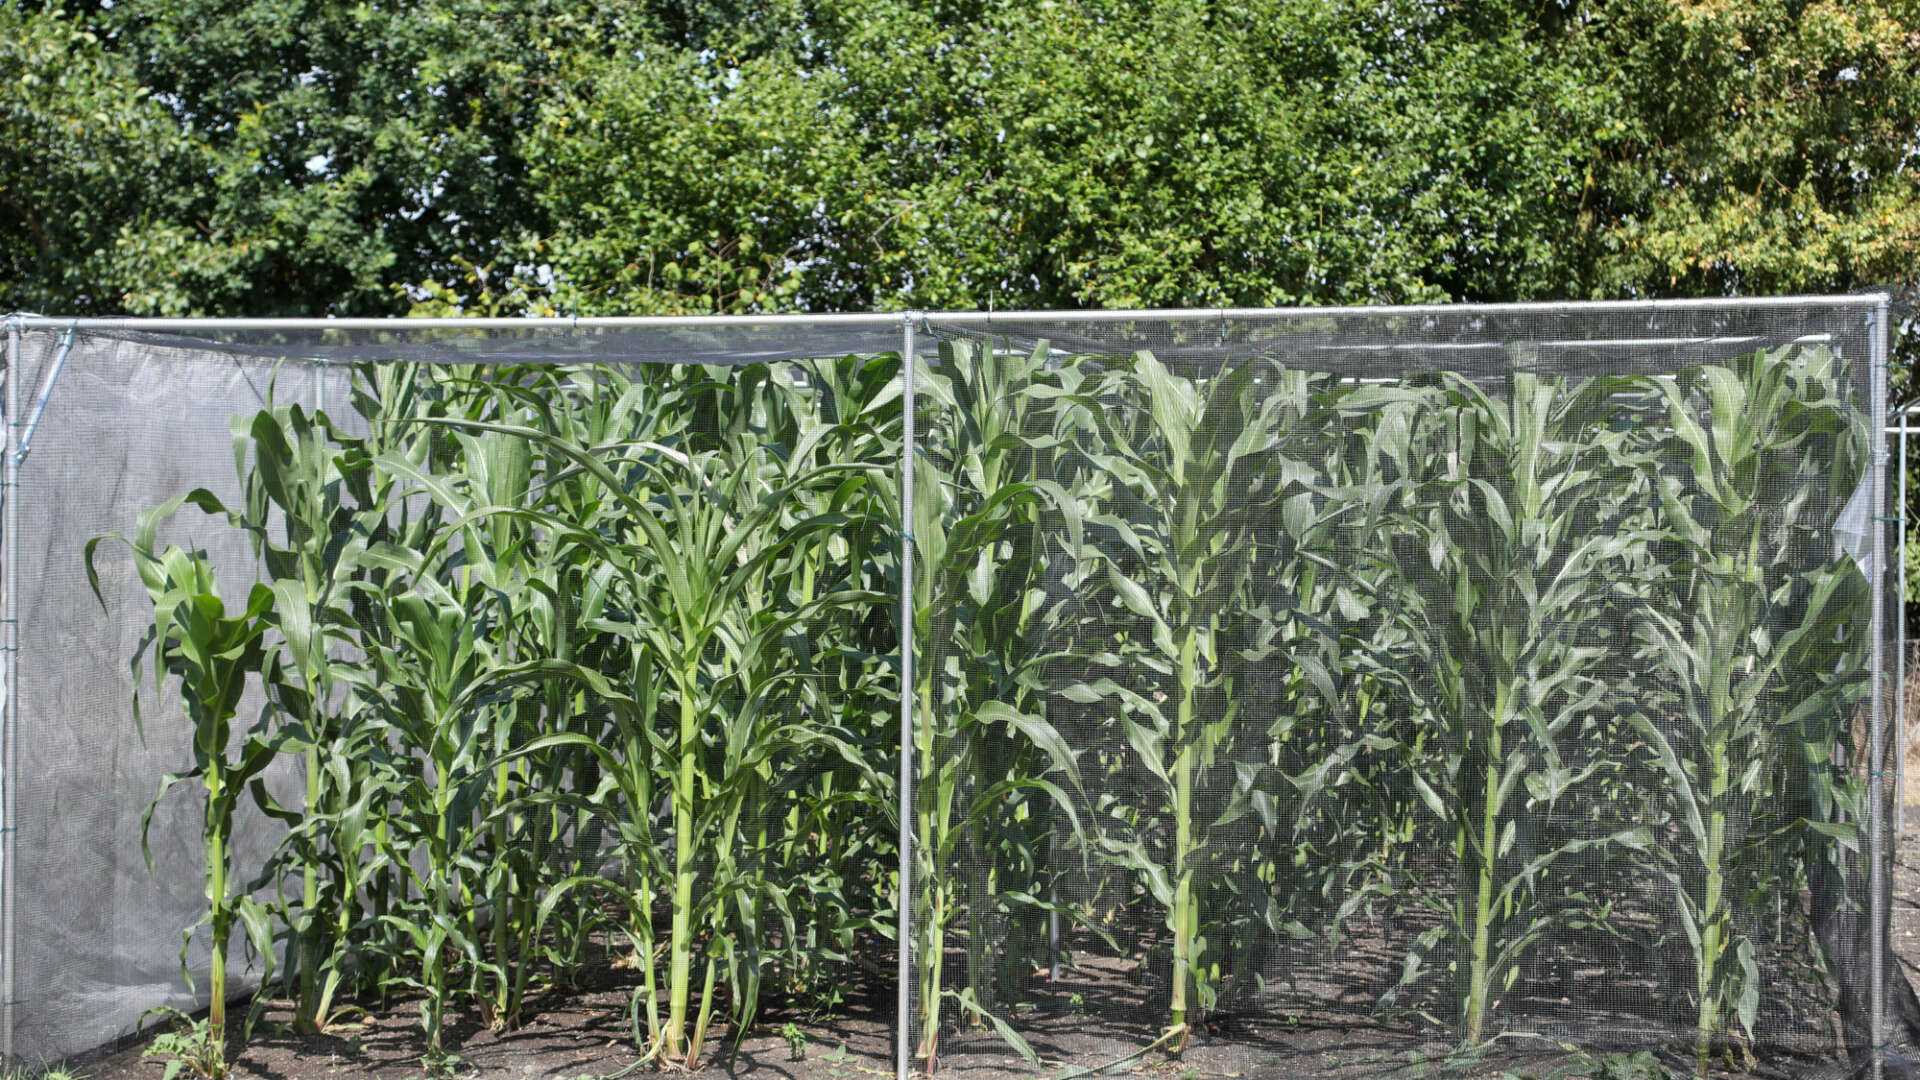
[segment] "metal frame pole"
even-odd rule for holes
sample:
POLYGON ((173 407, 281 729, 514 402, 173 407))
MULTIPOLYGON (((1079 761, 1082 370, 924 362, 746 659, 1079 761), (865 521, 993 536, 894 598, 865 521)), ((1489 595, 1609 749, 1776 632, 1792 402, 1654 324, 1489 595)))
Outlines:
MULTIPOLYGON (((1876 520, 1872 535, 1874 577, 1870 620, 1871 648, 1871 697, 1867 788, 1869 843, 1870 1010, 1871 1074, 1874 1080, 1882 1080, 1884 1073, 1884 1025, 1885 961, 1887 928, 1883 796, 1885 716, 1884 647, 1888 574, 1884 520, 1876 520)), ((1882 295, 1869 317, 1873 429, 1884 432, 1887 408, 1887 343, 1888 299, 1882 295)), ((1884 519, 1887 498, 1886 469, 1889 454, 1882 434, 1872 459, 1872 504, 1881 509, 1875 519, 1884 519)))
POLYGON ((915 314, 910 312, 904 317, 901 361, 902 377, 903 439, 899 480, 901 527, 900 558, 900 757, 898 795, 897 1008, 896 1079, 909 1080, 911 1071, 913 899, 912 880, 914 783, 915 762, 914 704, 915 615, 913 601, 914 538, 913 533, 914 481, 916 451, 915 428, 915 314))
POLYGON ((0 723, 4 724, 0 769, 0 886, 0 1062, 14 1061, 15 1032, 17 847, 19 839, 17 809, 17 737, 20 724, 19 661, 19 549, 21 438, 20 392, 24 376, 21 320, 9 319, 5 380, 4 488, 0 488, 0 533, 0 560, 4 560, 4 596, 0 600, 0 641, 4 641, 4 703, 0 705, 0 723))
POLYGON ((26 329, 65 328, 71 326, 84 331, 187 333, 198 331, 241 332, 303 331, 312 333, 370 331, 410 333, 447 330, 476 332, 494 330, 691 329, 793 325, 896 327, 901 314, 881 312, 852 313, 672 316, 428 318, 382 317, 328 318, 298 317, 69 317, 26 315, 18 317, 26 329))
MULTIPOLYGON (((1751 308, 1863 308, 1889 301, 1884 293, 1767 297, 1742 297, 1478 304, 1361 305, 1276 308, 1111 309, 1039 311, 961 311, 915 312, 915 317, 965 327, 990 327, 1027 323, 1242 318, 1323 318, 1360 315, 1385 317, 1460 314, 1515 314, 1593 311, 1624 313, 1751 308)), ((897 325, 900 313, 856 313, 677 316, 501 318, 149 318, 103 317, 74 319, 46 316, 19 316, 24 327, 185 333, 197 330, 233 331, 482 330, 510 329, 714 328, 733 326, 824 325, 887 327, 897 325)))
POLYGON ((1897 508, 1891 516, 1897 519, 1898 534, 1897 538, 1898 582, 1894 608, 1896 619, 1895 695, 1893 832, 1896 839, 1904 832, 1906 786, 1904 766, 1908 743, 1905 673, 1908 657, 1906 606, 1907 584, 1907 518, 1908 426, 1909 408, 1902 406, 1898 440, 1899 451, 1898 500, 1897 508))

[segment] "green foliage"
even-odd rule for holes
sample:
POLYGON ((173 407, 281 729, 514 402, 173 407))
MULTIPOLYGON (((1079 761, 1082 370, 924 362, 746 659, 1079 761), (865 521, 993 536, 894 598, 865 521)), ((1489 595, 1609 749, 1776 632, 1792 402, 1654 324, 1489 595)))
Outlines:
MULTIPOLYGON (((1128 875, 1172 957, 1166 1003, 1175 1048, 1190 1019, 1270 978, 1276 941, 1330 938, 1381 912, 1426 912, 1380 1005, 1428 1016, 1437 973, 1449 973, 1456 1032, 1469 1052, 1487 1045, 1490 1016, 1547 945, 1590 934, 1640 941, 1621 896, 1592 884, 1624 874, 1664 883, 1696 962, 1697 1052, 1754 1034, 1762 937, 1753 922, 1829 852, 1860 795, 1832 766, 1863 685, 1863 638, 1845 629, 1862 611, 1864 582, 1823 532, 1866 467, 1867 434, 1826 350, 1788 348, 1670 376, 1480 380, 1445 374, 1384 385, 1300 374, 1273 363, 1178 374, 1150 355, 1054 365, 1002 353, 995 363, 1018 377, 963 394, 936 379, 926 503, 1025 510, 1033 526, 955 529, 922 512, 915 526, 928 572, 918 629, 929 668, 983 676, 1030 656, 1031 674, 1004 681, 1023 735, 1060 786, 1049 801, 1077 821, 1063 847, 1128 875), (1032 462, 1010 476, 974 443, 1032 462), (955 532, 989 553, 954 552, 955 532)), ((1024 855, 1005 863, 949 840, 977 761, 1018 762, 1017 750, 984 757, 959 731, 923 735, 922 847, 951 869, 924 888, 922 957, 942 955, 942 930, 964 910, 969 950, 1027 902, 1024 855), (985 858, 1005 892, 962 894, 985 858)), ((920 965, 922 1057, 939 1034, 940 960, 920 965)), ((972 962, 962 1000, 984 1010, 1018 997, 1017 986, 991 986, 972 962)), ((967 696, 952 689, 918 707, 930 731, 967 696)), ((972 347, 947 344, 941 359, 965 373, 972 347)), ((1099 899, 1068 906, 1093 923, 1099 899)))
POLYGON ((156 180, 174 176, 189 156, 187 144, 124 56, 112 50, 85 22, 10 2, 0 6, 0 119, 11 136, 0 149, 0 308, 84 314, 125 310, 124 291, 134 255, 118 250, 120 229, 146 226, 156 180))
POLYGON ((1296 448, 1295 430, 1318 427, 1312 381, 1274 366, 1249 365, 1202 380, 1173 374, 1148 352, 1063 399, 1073 412, 1101 418, 1080 445, 1093 471, 1111 488, 1093 493, 1113 510, 1093 516, 1092 577, 1111 591, 1112 619, 1127 630, 1091 645, 1101 677, 1062 690, 1071 701, 1107 702, 1133 756, 1133 781, 1152 796, 1117 813, 1122 828, 1102 840, 1113 858, 1140 874, 1167 913, 1174 975, 1169 1014, 1174 1029, 1187 1026, 1189 991, 1198 996, 1196 1016, 1214 1005, 1220 958, 1206 955, 1211 924, 1204 918, 1208 864, 1236 859, 1234 847, 1210 851, 1210 820, 1222 826, 1245 812, 1244 807, 1207 812, 1205 773, 1231 755, 1244 677, 1229 641, 1264 614, 1256 565, 1290 558, 1292 536, 1264 528, 1284 512, 1287 499, 1307 495, 1303 472, 1286 454, 1296 448), (1154 820, 1172 822, 1171 846, 1152 840, 1154 820))
POLYGON ((1619 1052, 1599 1055, 1575 1053, 1551 1067, 1537 1073, 1499 1074, 1503 1080, 1610 1080, 1672 1080, 1681 1074, 1674 1073, 1651 1051, 1642 1050, 1630 1053, 1619 1052))
POLYGON ((1626 107, 1600 117, 1580 210, 1591 222, 1596 264, 1585 278, 1596 292, 1655 294, 1816 292, 1910 279, 1920 207, 1895 131, 1911 130, 1920 101, 1920 60, 1908 43, 1916 29, 1916 13, 1901 4, 1790 3, 1768 0, 1729 4, 1673 4, 1647 0, 1593 11, 1575 35, 1588 71, 1605 74, 1626 107))
POLYGON ((550 263, 560 276, 550 301, 562 310, 671 314, 782 310, 818 305, 818 298, 800 294, 807 277, 798 266, 827 246, 868 247, 851 230, 821 216, 815 208, 845 200, 853 117, 824 107, 821 85, 783 57, 762 57, 729 68, 667 46, 641 47, 651 62, 634 64, 628 56, 583 59, 568 74, 580 92, 547 101, 530 136, 531 186, 555 226, 552 234, 518 255, 525 264, 550 263))
MULTIPOLYGON (((197 780, 202 790, 206 918, 211 940, 209 1013, 204 1032, 205 1060, 182 1057, 214 1080, 225 1075, 226 1015, 226 970, 230 929, 238 917, 252 946, 263 958, 270 978, 274 959, 266 912, 255 900, 232 890, 229 848, 237 809, 280 750, 264 721, 242 735, 239 756, 232 758, 233 723, 251 677, 267 683, 275 678, 267 646, 274 592, 262 585, 252 587, 243 611, 229 615, 207 556, 175 547, 156 550, 157 527, 190 499, 204 504, 212 499, 203 492, 174 499, 142 514, 132 548, 135 564, 153 605, 153 625, 134 661, 137 686, 142 660, 151 666, 156 694, 175 678, 192 728, 192 769, 163 777, 154 804, 178 783, 197 780)), ((85 563, 96 597, 101 597, 94 561, 99 538, 88 544, 85 563)), ((152 855, 146 844, 153 805, 142 820, 142 846, 151 867, 152 855)), ((180 956, 184 971, 195 926, 184 932, 180 956)), ((137 691, 133 710, 137 725, 141 718, 137 691)))
POLYGON ((73 1071, 62 1065, 45 1065, 37 1068, 21 1065, 9 1065, 0 1068, 0 1080, 88 1080, 87 1076, 73 1071))
POLYGON ((1920 114, 1914 11, 1900 3, 1499 2, 1473 5, 1079 0, 1020 5, 852 0, 605 5, 604 0, 444 0, 392 9, 341 0, 134 0, 98 6, 81 1, 61 14, 8 4, 0 108, 22 136, 0 156, 0 221, 10 260, 0 307, 182 314, 372 313, 406 311, 643 313, 909 307, 1222 305, 1828 291, 1906 278, 1920 237, 1920 202, 1905 157, 1920 114))
POLYGON ((797 1024, 790 1022, 783 1025, 781 1032, 782 1038, 787 1042, 789 1049, 789 1059, 796 1062, 805 1060, 808 1039, 804 1031, 797 1024))
MULTIPOLYGON (((228 1074, 222 1041, 213 1035, 208 1020, 175 1015, 178 1027, 158 1034, 141 1054, 142 1059, 161 1059, 164 1063, 163 1080, 175 1080, 184 1073, 202 1080, 220 1080, 228 1074)), ((53 1074, 48 1074, 47 1080, 52 1080, 53 1074)))
POLYGON ((915 898, 921 964, 915 993, 921 1012, 919 1056, 935 1069, 943 1002, 951 998, 975 1024, 990 1022, 1030 1061, 1035 1054, 993 1011, 990 928, 1006 906, 1042 907, 1046 875, 1066 869, 1033 864, 991 876, 989 849, 1012 840, 1061 852, 1082 837, 1072 792, 1080 784, 1073 750, 1037 710, 1037 677, 1047 653, 1035 640, 1044 617, 1034 598, 1045 571, 1040 526, 1050 512, 1074 520, 1073 498, 1049 480, 1019 475, 1041 443, 1027 425, 1037 406, 1050 352, 1043 346, 1027 356, 997 351, 977 341, 943 342, 927 383, 929 435, 916 461, 914 504, 915 759, 922 764, 913 807, 918 879, 926 885, 915 898), (966 989, 946 986, 946 935, 963 922, 967 928, 966 989), (1036 835, 1056 814, 1062 819, 1058 837, 1036 835), (976 869, 955 874, 960 863, 976 869))
MULTIPOLYGON (((1846 369, 1819 351, 1805 364, 1780 353, 1759 353, 1738 368, 1706 367, 1695 380, 1657 379, 1676 443, 1667 452, 1692 466, 1684 475, 1661 478, 1659 524, 1667 545, 1665 569, 1674 579, 1662 603, 1647 610, 1636 635, 1667 684, 1666 712, 1685 719, 1671 728, 1653 715, 1635 715, 1635 728, 1649 741, 1677 803, 1687 841, 1662 869, 1673 878, 1684 930, 1697 958, 1698 1068, 1704 1073, 1722 1011, 1731 1011, 1746 1032, 1755 1024, 1761 988, 1753 941, 1735 930, 1732 896, 1765 896, 1790 887, 1787 868, 1769 850, 1790 837, 1798 824, 1769 812, 1773 799, 1799 805, 1782 784, 1783 759, 1796 726, 1830 724, 1859 700, 1859 688, 1844 681, 1821 686, 1820 671, 1862 667, 1865 642, 1834 650, 1839 612, 1858 607, 1859 575, 1809 564, 1804 552, 1820 548, 1819 523, 1761 511, 1779 492, 1828 485, 1838 493, 1867 472, 1860 421, 1844 405, 1846 369), (1832 463, 1816 471, 1810 461, 1832 463)), ((1833 735, 1815 730, 1805 742, 1829 743, 1833 735)))
POLYGON ((475 0, 391 9, 360 3, 277 0, 237 7, 197 0, 138 0, 114 5, 75 4, 70 18, 33 14, 9 3, 4 18, 21 23, 32 46, 5 67, 7 92, 27 97, 33 130, 51 135, 46 151, 18 148, 6 162, 4 187, 18 192, 21 219, 71 229, 81 264, 52 260, 9 281, 5 305, 168 314, 378 313, 406 307, 400 284, 458 280, 462 265, 489 265, 503 244, 518 240, 532 218, 520 137, 551 84, 553 58, 563 49, 590 48, 617 14, 591 3, 497 4, 475 0))
POLYGON ((699 1067, 716 1016, 743 1038, 768 993, 804 1003, 894 947, 896 827, 914 835, 915 1053, 929 1074, 963 1023, 1036 1059, 1018 1024, 1052 916, 1084 946, 1133 955, 1166 1024, 1139 1052, 1182 1049, 1189 1033, 1365 931, 1389 967, 1373 1009, 1448 1028, 1464 1061, 1487 1062, 1519 997, 1570 978, 1546 968, 1582 948, 1631 964, 1691 954, 1688 1026, 1699 1066, 1760 1036, 1762 963, 1802 944, 1807 877, 1857 842, 1863 786, 1844 766, 1865 684, 1865 581, 1828 534, 1871 451, 1851 372, 1826 346, 1803 343, 1660 375, 1346 378, 1294 369, 1282 355, 1212 368, 1158 356, 1080 357, 949 339, 921 371, 913 505, 898 503, 902 379, 897 356, 735 367, 365 367, 352 399, 368 435, 280 403, 234 423, 238 501, 195 492, 145 515, 132 549, 156 607, 150 664, 182 681, 208 801, 209 909, 219 958, 236 914, 311 1032, 378 994, 417 998, 433 1063, 452 1061, 448 1020, 463 1010, 500 1029, 523 1024, 535 987, 572 978, 609 939, 638 978, 627 1018, 645 1060, 699 1067), (159 524, 188 501, 248 536, 268 576, 239 616, 225 611, 203 558, 156 544, 159 524), (233 897, 223 847, 242 790, 289 829, 265 873, 233 897), (280 754, 305 775, 301 801, 283 806, 255 778, 280 754), (232 721, 252 671, 267 705, 234 758, 232 721), (899 684, 894 604, 909 604, 915 678, 899 684), (911 523, 916 574, 901 596, 900 524, 911 523), (902 749, 916 771, 912 805, 893 802, 902 749), (913 695, 911 747, 897 741, 902 693, 913 695))
MULTIPOLYGON (((715 376, 699 368, 446 370, 390 366, 360 371, 353 399, 371 434, 350 437, 324 416, 277 404, 234 424, 243 499, 230 508, 203 491, 190 500, 250 536, 268 574, 218 670, 260 673, 270 704, 239 765, 202 753, 202 772, 220 779, 220 816, 277 753, 296 756, 306 774, 303 800, 283 806, 256 782, 254 800, 291 829, 255 889, 274 888, 278 901, 213 904, 216 942, 235 909, 266 956, 279 929, 298 1029, 319 1032, 357 1008, 351 998, 400 990, 418 995, 431 1060, 449 1060, 448 1012, 470 1003, 492 1027, 519 1026, 530 983, 578 969, 586 943, 604 928, 629 943, 645 981, 634 1002, 635 1034, 649 1054, 695 1064, 715 1011, 730 1012, 737 1038, 752 1024, 763 979, 796 996, 828 982, 888 904, 875 894, 891 843, 850 826, 884 807, 889 774, 876 767, 895 695, 868 610, 881 602, 893 553, 882 464, 900 436, 894 364, 849 359, 715 376), (671 906, 671 932, 656 936, 653 911, 671 906)), ((142 555, 179 498, 145 518, 135 549, 164 627, 178 607, 168 582, 202 566, 171 549, 162 560, 142 555)), ((229 711, 242 683, 230 676, 217 684, 229 711)))
POLYGON ((1390 667, 1379 675, 1400 684, 1432 721, 1433 754, 1426 731, 1393 749, 1408 756, 1406 777, 1426 809, 1450 832, 1457 879, 1452 889, 1433 889, 1413 873, 1415 891, 1433 898, 1447 918, 1410 953, 1403 981, 1412 980, 1430 947, 1448 940, 1463 954, 1454 959, 1464 1044, 1478 1045, 1492 997, 1513 983, 1521 959, 1556 923, 1555 901, 1539 895, 1556 860, 1605 843, 1637 848, 1649 842, 1646 831, 1623 822, 1594 835, 1551 835, 1539 829, 1601 766, 1580 751, 1599 737, 1611 689, 1599 674, 1619 640, 1608 641, 1607 624, 1646 543, 1644 531, 1617 514, 1637 486, 1631 433, 1609 425, 1610 399, 1626 387, 1612 379, 1559 380, 1517 373, 1495 388, 1447 374, 1426 398, 1407 441, 1409 488, 1386 519, 1399 534, 1399 548, 1379 555, 1397 560, 1402 587, 1389 594, 1408 629, 1403 683, 1390 667))

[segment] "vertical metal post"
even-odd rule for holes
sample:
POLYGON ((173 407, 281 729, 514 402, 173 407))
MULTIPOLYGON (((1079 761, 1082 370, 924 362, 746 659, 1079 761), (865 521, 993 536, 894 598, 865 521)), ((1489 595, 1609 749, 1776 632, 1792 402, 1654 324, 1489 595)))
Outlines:
POLYGON ((0 560, 4 560, 4 595, 0 599, 0 639, 3 643, 4 702, 0 704, 0 723, 4 723, 0 761, 0 1064, 14 1061, 15 1032, 17 847, 19 838, 17 810, 17 735, 20 724, 19 661, 19 587, 20 455, 18 444, 21 437, 20 389, 25 377, 21 325, 17 319, 9 323, 5 375, 4 419, 5 423, 4 488, 0 488, 0 560))
POLYGON ((911 1064, 913 901, 912 880, 915 749, 914 706, 915 611, 913 602, 915 430, 915 313, 908 312, 904 320, 901 360, 903 431, 899 486, 901 525, 900 560, 900 758, 898 786, 898 829, 897 972, 898 986, 897 1007, 896 1080, 910 1080, 911 1064))
POLYGON ((1898 582, 1894 610, 1896 614, 1895 692, 1893 833, 1896 839, 1904 832, 1904 807, 1906 800, 1905 760, 1909 736, 1908 732, 1905 675, 1908 649, 1906 619, 1907 572, 1906 548, 1907 540, 1907 485, 1909 408, 1903 406, 1900 412, 1897 507, 1892 514, 1899 530, 1897 537, 1898 582))
POLYGON ((1886 693, 1884 651, 1888 574, 1885 521, 1887 500, 1886 466, 1889 455, 1884 438, 1887 407, 1887 299, 1882 297, 1869 320, 1871 366, 1872 428, 1881 433, 1872 462, 1871 486, 1873 505, 1878 508, 1872 536, 1873 598, 1870 619, 1871 649, 1871 698, 1867 786, 1869 843, 1870 1001, 1871 1077, 1882 1080, 1884 1072, 1884 1015, 1886 932, 1887 926, 1882 794, 1885 770, 1884 751, 1886 693))

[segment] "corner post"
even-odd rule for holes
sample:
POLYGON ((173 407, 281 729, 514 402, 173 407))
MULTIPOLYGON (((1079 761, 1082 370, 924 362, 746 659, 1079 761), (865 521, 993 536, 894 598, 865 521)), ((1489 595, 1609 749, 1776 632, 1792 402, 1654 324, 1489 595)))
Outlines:
POLYGON ((4 593, 0 597, 0 653, 0 679, 5 680, 0 692, 0 839, 0 1066, 15 1060, 17 923, 16 906, 18 819, 17 814, 17 750, 20 713, 19 672, 19 515, 22 424, 20 387, 24 378, 22 325, 17 315, 7 320, 7 345, 4 374, 4 483, 0 491, 0 562, 4 562, 4 593))
POLYGON ((901 360, 903 428, 899 483, 899 512, 901 517, 899 630, 900 638, 900 756, 898 790, 897 1008, 895 1080, 911 1080, 911 1064, 913 905, 912 874, 915 752, 914 729, 914 704, 915 614, 913 600, 914 537, 913 530, 916 402, 915 323, 918 313, 909 311, 904 317, 901 360))
POLYGON ((1885 439, 1887 400, 1889 298, 1882 295, 1869 316, 1872 428, 1879 433, 1872 460, 1871 497, 1878 510, 1871 535, 1873 576, 1870 624, 1871 703, 1869 720, 1868 783, 1870 972, 1869 1019, 1871 1050, 1871 1077, 1876 1080, 1884 1077, 1885 1035, 1884 1013, 1887 923, 1886 856, 1884 832, 1886 820, 1884 812, 1886 669, 1884 650, 1888 587, 1893 577, 1888 571, 1885 520, 1887 501, 1886 471, 1889 454, 1885 439))

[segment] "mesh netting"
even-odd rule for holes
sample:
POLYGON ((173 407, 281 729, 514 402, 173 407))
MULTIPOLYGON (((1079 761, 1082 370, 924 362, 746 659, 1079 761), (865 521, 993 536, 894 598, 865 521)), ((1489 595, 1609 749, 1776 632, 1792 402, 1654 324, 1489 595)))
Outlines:
MULTIPOLYGON (((127 560, 112 557, 97 601, 88 584, 83 549, 94 536, 133 532, 138 513, 197 487, 238 499, 230 424, 261 409, 274 389, 284 399, 310 400, 318 391, 314 370, 184 348, 157 348, 104 337, 26 334, 17 370, 27 402, 62 364, 10 498, 19 498, 19 654, 8 845, 13 854, 8 892, 14 1054, 35 1062, 86 1050, 131 1031, 150 1007, 194 1005, 180 972, 181 933, 204 912, 200 817, 192 799, 166 799, 154 811, 151 833, 152 872, 142 852, 142 816, 164 776, 191 765, 178 700, 156 692, 149 675, 143 691, 144 738, 134 722, 131 660, 152 623, 151 604, 127 560)), ((247 538, 210 522, 181 520, 170 539, 205 549, 232 595, 242 595, 259 575, 247 538)), ((250 877, 279 838, 268 821, 249 812, 235 836, 235 865, 250 877)), ((208 947, 203 934, 188 955, 204 992, 208 947)), ((292 767, 281 767, 275 784, 291 795, 292 767)), ((250 718, 263 704, 256 689, 240 708, 250 718)))
POLYGON ((1503 311, 1255 319, 1019 322, 1008 334, 946 326, 921 388, 918 811, 914 1057, 926 1069, 1124 1066, 1169 1050, 1205 1075, 1370 1075, 1425 1063, 1527 1070, 1580 1054, 1661 1052, 1738 1069, 1788 1073, 1865 1045, 1871 968, 1865 882, 1872 678, 1874 385, 1868 311, 1698 309, 1655 313, 1503 311))
POLYGON ((207 320, 204 328, 163 331, 120 330, 118 336, 163 347, 176 344, 183 333, 194 333, 199 347, 271 359, 294 357, 339 366, 365 362, 440 365, 702 365, 732 367, 856 354, 876 354, 899 349, 903 316, 868 315, 758 320, 746 316, 647 322, 623 319, 529 320, 337 320, 291 328, 265 320, 265 326, 241 320, 207 320))
MULTIPOLYGON (((177 675, 154 680, 153 599, 127 544, 98 547, 99 600, 87 577, 89 541, 116 532, 137 544, 141 514, 189 492, 205 492, 160 522, 148 552, 173 544, 205 556, 230 617, 249 605, 249 588, 271 586, 270 647, 249 672, 223 748, 236 769, 257 739, 274 747, 260 790, 238 795, 227 891, 248 896, 263 933, 237 918, 229 939, 230 994, 242 995, 272 969, 273 993, 321 1024, 394 999, 439 1027, 521 1023, 520 1003, 556 978, 640 985, 641 959, 660 951, 657 1001, 615 1021, 621 1030, 681 1026, 679 1052, 753 1016, 760 982, 788 997, 849 998, 848 953, 889 955, 894 826, 886 807, 899 696, 889 680, 899 645, 888 588, 900 545, 885 504, 899 450, 898 363, 851 357, 789 363, 818 340, 800 333, 763 364, 750 329, 732 331, 729 366, 637 361, 635 348, 604 349, 605 363, 553 365, 594 347, 568 335, 395 335, 332 352, 332 331, 284 339, 278 356, 252 332, 203 341, 165 334, 27 333, 17 370, 25 409, 50 385, 19 486, 21 601, 12 941, 13 1056, 43 1062, 90 1050, 136 1030, 151 1009, 207 1006, 211 949, 200 775, 162 791, 163 777, 193 769, 196 738, 177 675), (422 362, 442 346, 464 356, 460 364, 422 362), (680 585, 709 589, 697 615, 680 585), (643 521, 673 537, 654 545, 643 521)), ((687 340, 677 332, 648 338, 648 350, 687 340)))
MULTIPOLYGON (((1889 760, 1894 628, 1892 493, 1874 468, 1884 402, 1871 299, 1849 302, 934 318, 919 321, 913 443, 904 432, 898 322, 689 326, 224 328, 26 333, 9 373, 20 408, 53 387, 18 479, 17 680, 9 720, 6 959, 15 1057, 57 1059, 129 1034, 149 1008, 206 1003, 207 927, 194 930, 180 980, 180 935, 204 914, 203 829, 190 784, 158 802, 143 859, 141 818, 166 773, 189 765, 187 714, 147 669, 136 728, 133 666, 154 607, 124 548, 101 547, 96 601, 82 552, 167 499, 205 488, 229 514, 181 509, 158 539, 205 550, 233 607, 254 583, 302 583, 336 672, 248 690, 234 724, 285 736, 261 790, 277 821, 244 800, 233 833, 234 879, 266 912, 281 997, 338 981, 338 1003, 397 995, 502 1024, 527 981, 606 969, 637 1003, 614 1025, 658 1046, 662 1031, 755 1026, 861 1001, 892 1016, 900 825, 912 835, 904 1066, 978 1077, 1176 1064, 1204 1075, 1377 1075, 1433 1064, 1532 1074, 1621 1052, 1762 1075, 1799 1075, 1868 1053, 1879 986, 1897 1045, 1920 1011, 1882 947, 1888 896, 1871 894, 1869 855, 1888 838, 1870 793, 1889 760), (312 536, 286 514, 304 498, 243 482, 275 439, 318 462, 312 536), (486 683, 426 662, 433 625, 485 652, 486 683), (900 632, 902 531, 912 534, 911 628, 900 632), (728 577, 691 622, 688 577, 728 577), (910 803, 900 798, 902 705, 911 718, 910 803), (336 755, 367 765, 337 779, 307 769, 336 755), (916 491, 904 510, 895 482, 910 451, 916 491), (903 635, 914 649, 911 694, 897 680, 903 635), (440 926, 434 962, 412 930, 440 926)), ((266 966, 235 931, 233 965, 257 982, 266 966)))

